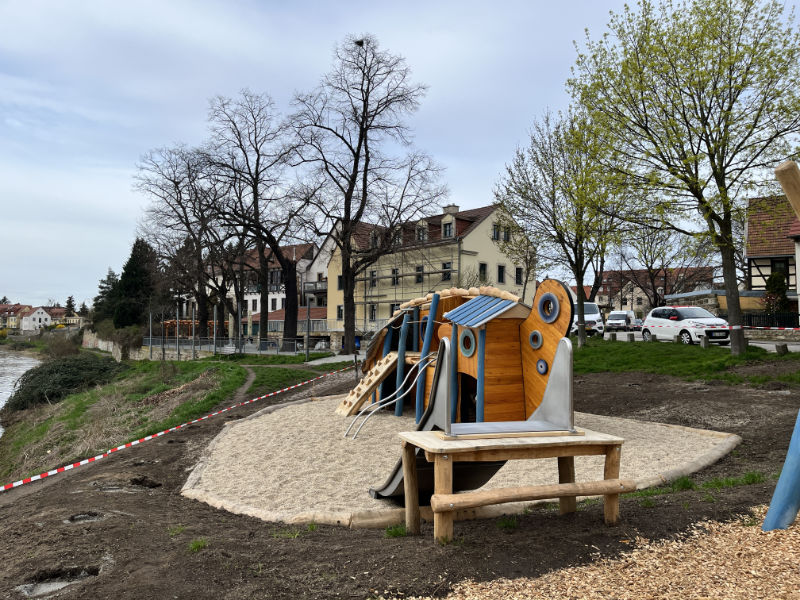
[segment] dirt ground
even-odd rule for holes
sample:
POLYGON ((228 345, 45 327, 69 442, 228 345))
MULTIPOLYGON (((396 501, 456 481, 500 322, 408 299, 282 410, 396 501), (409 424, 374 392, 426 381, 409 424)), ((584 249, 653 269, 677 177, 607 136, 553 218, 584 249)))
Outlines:
MULTIPOLYGON (((646 374, 596 374, 575 377, 575 410, 737 433, 744 441, 731 455, 693 477, 698 483, 714 477, 737 477, 754 470, 767 476, 764 483, 714 490, 682 491, 649 499, 622 497, 620 526, 603 526, 602 503, 584 503, 576 514, 562 516, 545 505, 517 518, 516 526, 501 528, 497 519, 455 523, 456 541, 443 547, 432 542, 432 524, 423 525, 423 536, 387 538, 384 530, 350 530, 328 526, 294 528, 220 511, 181 496, 180 490, 200 454, 226 420, 240 418, 269 405, 269 401, 255 403, 125 451, 89 466, 0 494, 0 598, 19 598, 54 590, 58 598, 367 598, 380 596, 443 595, 454 584, 467 578, 479 581, 537 575, 628 551, 638 537, 653 541, 676 538, 703 519, 728 520, 770 500, 800 405, 800 388, 773 383, 764 387, 711 385, 646 374)), ((269 400, 276 403, 307 396, 337 393, 352 387, 353 373, 345 373, 307 390, 269 400)), ((796 366, 791 363, 768 366, 769 373, 796 366)), ((757 374, 757 367, 742 367, 742 373, 757 374)))

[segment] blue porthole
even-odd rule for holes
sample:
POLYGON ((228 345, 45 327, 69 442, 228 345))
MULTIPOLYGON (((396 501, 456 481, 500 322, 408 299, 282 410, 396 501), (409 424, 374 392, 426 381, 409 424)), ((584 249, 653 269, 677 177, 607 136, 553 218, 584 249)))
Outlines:
POLYGON ((548 372, 548 366, 547 362, 543 359, 539 359, 536 364, 536 367, 539 374, 544 375, 548 372))
POLYGON ((543 337, 540 331, 535 330, 530 333, 529 340, 530 346, 535 350, 541 348, 543 344, 543 337))
POLYGON ((471 330, 466 328, 461 331, 459 338, 459 347, 461 352, 464 357, 470 357, 474 354, 476 345, 475 336, 471 330))
POLYGON ((558 298, 552 293, 548 292, 548 293, 543 294, 538 303, 538 312, 539 316, 545 323, 549 324, 555 322, 558 318, 560 314, 560 304, 558 298))

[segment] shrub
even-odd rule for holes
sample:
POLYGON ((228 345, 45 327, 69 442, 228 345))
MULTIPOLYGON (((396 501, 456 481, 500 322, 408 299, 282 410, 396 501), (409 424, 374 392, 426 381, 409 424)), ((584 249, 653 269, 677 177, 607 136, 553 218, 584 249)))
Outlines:
POLYGON ((72 393, 86 389, 90 386, 108 382, 118 373, 125 369, 123 365, 106 356, 100 356, 90 353, 84 353, 79 355, 51 360, 29 370, 22 375, 15 386, 15 390, 4 406, 3 410, 18 411, 43 403, 55 403, 72 393))
POLYGON ((8 338, 7 337, 8 333, 6 329, 2 328, 0 328, 0 340, 4 340, 8 338))
POLYGON ((72 340, 65 337, 57 336, 50 339, 47 343, 45 351, 47 355, 53 358, 59 358, 76 355, 79 353, 79 348, 72 340))

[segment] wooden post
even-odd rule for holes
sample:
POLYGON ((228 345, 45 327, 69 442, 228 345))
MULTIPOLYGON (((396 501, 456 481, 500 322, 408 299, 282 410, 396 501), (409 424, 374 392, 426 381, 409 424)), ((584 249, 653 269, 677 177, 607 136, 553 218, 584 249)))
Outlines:
MULTIPOLYGON (((620 466, 621 445, 608 446, 606 450, 604 469, 604 479, 618 479, 620 466)), ((617 523, 619 518, 619 494, 608 494, 604 496, 604 517, 606 525, 612 525, 617 523)))
POLYGON ((403 441, 402 444, 402 463, 403 467, 406 527, 407 533, 414 535, 419 535, 420 531, 420 513, 419 504, 415 446, 403 441))
POLYGON ((634 333, 627 333, 627 341, 630 342, 634 342, 635 340, 635 338, 634 333))
POLYGON ((617 340, 617 336, 616 332, 610 332, 609 335, 609 340, 613 342, 616 342, 617 340))
POLYGON ((794 211, 796 216, 800 219, 800 170, 794 161, 789 160, 783 162, 775 168, 775 174, 782 188, 794 211))
MULTIPOLYGON (((559 483, 575 483, 574 457, 570 456, 558 457, 558 461, 559 483)), ((576 497, 563 497, 559 498, 560 514, 572 513, 576 511, 577 505, 576 497)))
MULTIPOLYGON (((436 454, 434 460, 434 494, 451 494, 453 485, 452 481, 453 471, 451 456, 447 454, 436 454)), ((448 512, 434 513, 434 537, 436 541, 443 543, 449 542, 453 537, 453 522, 454 516, 453 512, 447 511, 448 512)))
POLYGON ((785 343, 777 343, 775 346, 776 353, 779 355, 786 355, 788 352, 788 345, 785 343))

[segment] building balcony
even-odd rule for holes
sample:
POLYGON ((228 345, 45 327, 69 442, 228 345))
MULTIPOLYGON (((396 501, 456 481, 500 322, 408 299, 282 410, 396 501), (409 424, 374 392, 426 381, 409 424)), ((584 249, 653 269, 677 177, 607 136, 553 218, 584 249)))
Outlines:
POLYGON ((326 292, 328 287, 328 283, 326 279, 325 281, 320 281, 304 282, 303 287, 303 291, 306 293, 315 293, 326 292))

